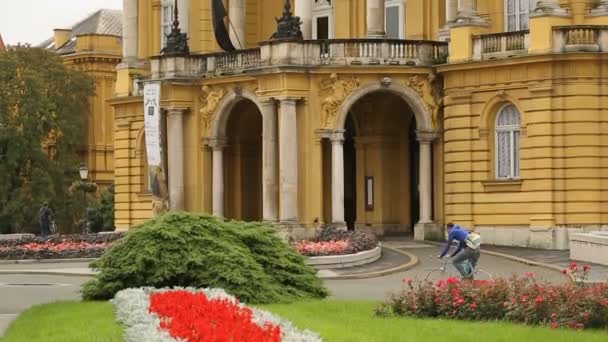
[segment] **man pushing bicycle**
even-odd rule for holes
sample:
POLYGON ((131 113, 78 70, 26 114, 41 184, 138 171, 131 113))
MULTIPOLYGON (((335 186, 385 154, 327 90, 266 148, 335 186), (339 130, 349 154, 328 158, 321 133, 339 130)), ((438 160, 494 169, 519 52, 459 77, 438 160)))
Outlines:
POLYGON ((480 252, 481 238, 479 234, 469 231, 458 225, 451 223, 447 223, 448 235, 448 240, 439 257, 441 259, 447 254, 450 249, 452 242, 455 240, 459 242, 458 249, 450 256, 454 265, 465 279, 473 279, 473 273, 480 256, 480 252))

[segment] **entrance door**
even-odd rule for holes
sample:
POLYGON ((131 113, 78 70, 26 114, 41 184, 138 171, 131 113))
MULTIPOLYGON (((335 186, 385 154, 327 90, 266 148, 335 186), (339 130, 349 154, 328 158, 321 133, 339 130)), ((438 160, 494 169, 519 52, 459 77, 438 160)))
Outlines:
POLYGON ((349 115, 349 118, 346 122, 345 139, 343 147, 344 161, 344 193, 345 219, 348 230, 355 230, 355 224, 357 216, 356 209, 357 204, 356 183, 357 176, 356 173, 356 162, 355 137, 355 131, 352 116, 349 115))

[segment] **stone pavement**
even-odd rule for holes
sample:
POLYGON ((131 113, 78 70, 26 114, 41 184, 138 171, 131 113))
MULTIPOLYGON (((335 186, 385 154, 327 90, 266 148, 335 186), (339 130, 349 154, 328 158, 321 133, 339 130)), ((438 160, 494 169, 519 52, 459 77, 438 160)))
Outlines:
POLYGON ((588 280, 593 281, 608 281, 608 266, 569 259, 569 251, 545 250, 516 247, 492 246, 485 246, 481 247, 485 250, 506 254, 529 260, 557 266, 561 268, 568 268, 570 262, 575 262, 580 265, 589 265, 592 267, 588 274, 588 280))

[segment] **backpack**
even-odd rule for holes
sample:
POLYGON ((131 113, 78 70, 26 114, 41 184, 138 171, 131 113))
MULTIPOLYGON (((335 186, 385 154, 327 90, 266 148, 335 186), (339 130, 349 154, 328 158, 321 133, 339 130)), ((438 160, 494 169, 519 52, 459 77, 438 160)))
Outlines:
POLYGON ((481 242, 481 237, 478 233, 472 232, 470 232, 465 240, 466 246, 474 250, 476 250, 480 248, 481 242))

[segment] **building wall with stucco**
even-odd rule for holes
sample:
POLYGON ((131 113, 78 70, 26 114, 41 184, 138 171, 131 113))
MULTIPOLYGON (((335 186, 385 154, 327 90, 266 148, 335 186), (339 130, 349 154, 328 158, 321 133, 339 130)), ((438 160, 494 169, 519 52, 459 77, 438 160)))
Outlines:
MULTIPOLYGON (((129 44, 117 73, 116 95, 110 102, 116 112, 115 141, 116 223, 123 230, 154 216, 145 156, 142 86, 150 82, 161 82, 161 106, 166 124, 168 187, 178 202, 168 199, 169 209, 212 213, 234 219, 273 221, 290 233, 306 237, 331 224, 386 234, 414 234, 418 238, 438 238, 446 222, 456 222, 479 231, 487 243, 567 249, 569 231, 604 229, 608 221, 608 184, 605 175, 608 164, 606 79, 607 15, 601 4, 582 1, 549 1, 542 7, 532 7, 515 21, 504 1, 386 1, 385 6, 397 6, 404 39, 375 40, 369 26, 382 27, 375 1, 331 1, 331 41, 317 41, 306 28, 322 10, 301 11, 310 4, 295 0, 295 14, 303 13, 305 42, 268 42, 282 11, 281 1, 244 1, 245 15, 232 18, 247 50, 223 54, 214 40, 209 2, 177 1, 189 38, 190 56, 172 57, 161 56, 161 17, 166 1, 139 1, 132 11, 129 44), (513 113, 510 125, 498 127, 498 116, 506 108, 513 113), (172 164, 171 153, 180 155, 181 165, 172 164), (183 175, 183 181, 171 177, 170 171, 183 175)), ((223 2, 228 10, 242 3, 223 2)))

